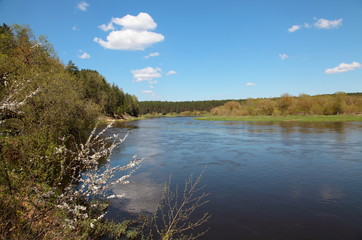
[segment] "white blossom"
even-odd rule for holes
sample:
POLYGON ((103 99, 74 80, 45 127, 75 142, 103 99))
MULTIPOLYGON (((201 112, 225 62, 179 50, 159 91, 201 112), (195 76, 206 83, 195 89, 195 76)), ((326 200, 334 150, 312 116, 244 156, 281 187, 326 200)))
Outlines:
MULTIPOLYGON (((140 166, 144 159, 137 159, 136 155, 127 165, 113 167, 109 164, 111 155, 114 149, 124 142, 128 135, 128 133, 122 138, 117 134, 113 134, 112 136, 104 137, 106 131, 112 127, 113 122, 96 134, 97 125, 93 130, 85 143, 76 145, 76 151, 72 151, 63 146, 56 148, 56 153, 72 154, 73 161, 67 165, 63 162, 62 167, 62 171, 69 171, 73 172, 71 184, 65 188, 64 192, 59 199, 62 203, 58 205, 59 208, 67 210, 74 219, 73 224, 76 224, 78 219, 89 219, 88 210, 86 206, 74 204, 74 199, 82 199, 89 201, 96 199, 108 199, 121 198, 125 196, 124 194, 115 195, 111 195, 106 192, 112 186, 116 184, 129 184, 128 180, 132 175, 140 166), (108 164, 99 169, 99 163, 101 159, 105 159, 108 164), (127 173, 120 177, 116 177, 116 173, 125 171, 127 173), (82 166, 80 171, 75 166, 82 166), (78 164, 71 164, 74 162, 78 164)), ((103 213, 98 216, 92 216, 92 221, 98 221, 104 217, 107 213, 103 213)), ((92 208, 98 208, 99 204, 93 202, 90 206, 92 208)), ((94 222, 91 222, 91 227, 94 226, 94 222)))

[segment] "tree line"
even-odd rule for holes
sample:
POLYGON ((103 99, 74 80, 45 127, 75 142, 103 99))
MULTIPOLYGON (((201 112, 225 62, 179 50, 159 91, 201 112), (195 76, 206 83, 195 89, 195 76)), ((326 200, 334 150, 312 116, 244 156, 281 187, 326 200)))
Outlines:
POLYGON ((139 104, 139 110, 140 114, 169 114, 174 113, 178 114, 183 113, 196 114, 199 112, 205 112, 217 115, 233 115, 237 116, 256 115, 289 115, 293 114, 314 115, 356 114, 362 113, 362 93, 347 93, 340 92, 333 94, 327 94, 312 96, 305 94, 301 94, 298 96, 293 96, 288 94, 284 94, 280 97, 270 98, 253 98, 233 100, 189 101, 174 102, 164 101, 141 101, 139 104))
MULTIPOLYGON (((205 111, 209 112, 213 108, 221 105, 231 100, 211 100, 207 101, 182 101, 178 102, 164 101, 139 101, 139 113, 143 115, 146 114, 161 114, 176 113, 178 114, 184 112, 194 112, 198 111, 201 112, 205 111)), ((236 100, 241 102, 244 100, 236 100)))
POLYGON ((305 94, 301 94, 297 97, 285 94, 278 98, 260 98, 254 99, 250 98, 243 101, 230 101, 221 106, 210 109, 210 113, 214 115, 231 116, 245 116, 268 115, 326 115, 349 114, 362 114, 362 93, 348 93, 338 92, 334 94, 329 94, 312 96, 305 94))

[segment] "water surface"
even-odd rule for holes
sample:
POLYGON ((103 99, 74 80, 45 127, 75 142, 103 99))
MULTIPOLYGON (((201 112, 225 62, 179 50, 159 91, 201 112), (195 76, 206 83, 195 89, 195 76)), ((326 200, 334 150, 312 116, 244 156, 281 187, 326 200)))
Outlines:
POLYGON ((203 183, 207 185, 205 191, 210 192, 209 203, 202 208, 213 216, 207 225, 212 228, 203 239, 275 239, 281 240, 334 239, 357 240, 362 239, 362 123, 342 122, 309 123, 289 122, 218 122, 196 121, 191 118, 159 118, 128 123, 128 128, 115 128, 111 131, 119 133, 131 132, 128 138, 112 157, 112 165, 125 164, 135 153, 146 160, 131 180, 131 184, 118 186, 112 190, 117 194, 126 193, 126 198, 113 201, 108 216, 110 218, 121 218, 127 213, 153 212, 160 197, 163 182, 167 181, 170 174, 174 183, 182 184, 190 174, 198 175, 204 168, 203 183))

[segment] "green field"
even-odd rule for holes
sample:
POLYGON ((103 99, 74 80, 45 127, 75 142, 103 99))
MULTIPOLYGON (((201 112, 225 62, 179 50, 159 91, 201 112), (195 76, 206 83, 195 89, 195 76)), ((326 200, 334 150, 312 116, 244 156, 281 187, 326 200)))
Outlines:
POLYGON ((308 122, 324 122, 328 121, 328 122, 351 121, 357 122, 362 121, 362 115, 298 115, 276 116, 214 116, 211 115, 207 116, 195 118, 196 120, 215 121, 285 121, 308 122))

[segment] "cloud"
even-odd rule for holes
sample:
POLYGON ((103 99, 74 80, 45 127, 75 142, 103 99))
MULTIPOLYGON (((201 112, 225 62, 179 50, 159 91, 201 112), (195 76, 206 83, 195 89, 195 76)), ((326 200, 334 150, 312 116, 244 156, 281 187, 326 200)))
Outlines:
POLYGON ((76 26, 74 26, 76 25, 72 26, 72 30, 74 31, 77 31, 78 30, 76 26))
POLYGON ((169 71, 165 74, 168 76, 176 74, 176 71, 170 70, 172 71, 169 71))
POLYGON ((249 82, 245 84, 247 85, 245 86, 255 86, 257 84, 249 82))
POLYGON ((342 18, 334 20, 320 19, 315 18, 316 22, 314 24, 315 27, 319 29, 328 29, 337 28, 342 25, 343 18, 342 20, 342 18))
POLYGON ((149 14, 140 12, 137 16, 127 15, 121 18, 112 18, 111 22, 107 24, 108 25, 103 24, 99 26, 102 30, 107 31, 112 30, 107 37, 106 42, 102 39, 95 37, 93 40, 98 43, 105 48, 109 49, 120 50, 143 50, 148 47, 155 43, 164 41, 164 35, 150 31, 155 29, 157 25, 149 14), (114 24, 122 27, 122 30, 115 30, 114 24))
POLYGON ((82 55, 78 56, 80 59, 87 59, 91 57, 88 53, 84 52, 82 55))
POLYGON ((107 25, 105 24, 103 24, 98 26, 101 30, 106 31, 114 30, 116 28, 114 27, 112 22, 108 23, 107 25))
POLYGON ((153 57, 159 56, 161 54, 157 52, 153 52, 155 53, 151 53, 148 55, 143 57, 146 59, 153 57))
POLYGON ((141 92, 147 94, 152 94, 154 92, 150 90, 145 90, 141 92))
POLYGON ((151 85, 151 86, 148 87, 152 89, 155 87, 151 85))
POLYGON ((148 97, 150 97, 152 99, 157 100, 161 99, 161 96, 159 95, 155 92, 151 90, 143 90, 142 93, 148 95, 148 97))
POLYGON ((300 29, 302 27, 299 25, 294 25, 287 30, 290 32, 294 32, 300 29))
POLYGON ((283 54, 279 54, 279 56, 281 60, 284 60, 290 57, 286 54, 284 52, 283 54))
POLYGON ((112 18, 112 22, 118 25, 123 26, 124 29, 141 30, 154 30, 157 26, 157 25, 149 14, 141 12, 137 16, 127 15, 121 18, 112 18))
POLYGON ((134 80, 135 82, 150 81, 150 84, 154 84, 158 82, 152 79, 157 78, 158 78, 162 77, 161 70, 162 69, 158 68, 147 67, 145 68, 136 70, 132 70, 131 72, 133 75, 134 80))
POLYGON ((149 84, 157 84, 159 82, 156 80, 151 80, 150 79, 149 84))
POLYGON ((136 31, 129 29, 118 31, 112 31, 107 37, 107 42, 99 38, 94 38, 94 41, 98 43, 105 48, 109 49, 118 50, 143 50, 148 47, 155 43, 163 41, 164 39, 163 35, 157 33, 146 31, 138 32, 140 31, 136 31))
POLYGON ((82 11, 87 11, 87 9, 89 6, 89 4, 87 2, 83 1, 81 2, 77 5, 77 8, 82 11))
POLYGON ((317 29, 330 29, 337 28, 341 26, 342 26, 343 19, 342 18, 334 20, 329 20, 321 18, 321 19, 316 18, 312 18, 316 21, 313 24, 305 23, 302 25, 294 25, 287 30, 290 32, 294 32, 301 29, 302 28, 311 28, 313 27, 317 29))
POLYGON ((343 63, 339 64, 337 67, 326 69, 325 72, 327 74, 332 74, 346 72, 362 68, 362 64, 361 64, 358 62, 352 62, 351 64, 343 63))

